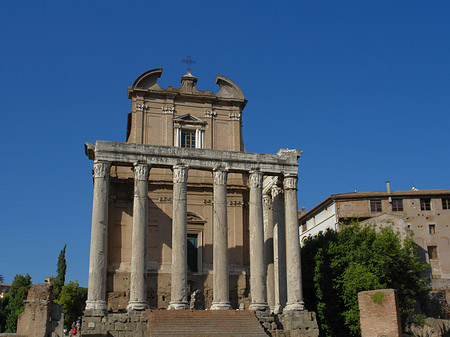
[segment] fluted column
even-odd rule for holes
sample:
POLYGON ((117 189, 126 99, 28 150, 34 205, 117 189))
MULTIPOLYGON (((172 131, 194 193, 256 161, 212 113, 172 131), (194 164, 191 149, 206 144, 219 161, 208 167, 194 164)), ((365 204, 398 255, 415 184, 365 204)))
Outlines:
POLYGON ((285 176, 284 181, 285 217, 286 225, 286 257, 287 279, 287 302, 285 311, 303 310, 304 308, 302 289, 301 268, 300 247, 298 221, 297 190, 297 176, 285 176))
POLYGON ((264 237, 263 218, 262 195, 262 182, 263 174, 259 171, 250 171, 250 199, 249 203, 250 249, 250 277, 251 299, 250 310, 267 310, 268 308, 266 296, 266 275, 264 267, 264 237))
POLYGON ((228 263, 228 242, 227 219, 227 172, 223 170, 216 170, 213 172, 214 176, 214 203, 213 210, 214 214, 213 221, 213 271, 214 275, 213 282, 213 302, 210 310, 224 310, 231 309, 229 298, 229 286, 228 263))
POLYGON ((271 190, 273 201, 273 212, 274 234, 274 272, 275 276, 274 280, 275 296, 275 303, 274 312, 278 313, 282 312, 287 300, 286 277, 286 246, 285 223, 284 198, 283 189, 276 185, 274 185, 271 190))
POLYGON ((94 183, 92 221, 89 270, 88 293, 86 304, 86 315, 97 316, 101 316, 105 315, 107 311, 106 294, 107 251, 108 211, 109 175, 111 162, 95 161, 93 173, 94 183))
POLYGON ((264 229, 264 260, 266 275, 267 301, 269 306, 271 310, 273 310, 275 301, 274 298, 274 228, 272 206, 272 198, 270 193, 263 195, 263 207, 264 229))
POLYGON ((147 289, 146 278, 147 224, 148 200, 148 187, 149 165, 136 163, 134 166, 135 175, 133 211, 131 265, 130 272, 130 299, 127 308, 129 310, 144 310, 148 307, 146 287, 147 289))
POLYGON ((171 289, 171 300, 168 309, 188 309, 187 292, 187 185, 188 167, 183 165, 177 165, 173 167, 173 208, 172 231, 172 266, 171 289))

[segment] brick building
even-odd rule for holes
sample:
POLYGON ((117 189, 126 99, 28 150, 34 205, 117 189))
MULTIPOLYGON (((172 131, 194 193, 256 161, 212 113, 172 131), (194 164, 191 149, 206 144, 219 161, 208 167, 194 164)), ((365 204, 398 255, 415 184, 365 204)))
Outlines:
POLYGON ((419 247, 419 255, 423 261, 430 264, 430 274, 433 286, 440 287, 450 285, 450 190, 443 189, 431 190, 419 190, 414 188, 409 191, 390 191, 388 182, 387 191, 369 192, 357 192, 332 195, 299 218, 301 243, 309 236, 313 236, 322 231, 330 230, 339 231, 341 224, 352 218, 358 218, 363 225, 373 223, 392 226, 404 238, 411 230, 414 234, 414 239, 419 247))

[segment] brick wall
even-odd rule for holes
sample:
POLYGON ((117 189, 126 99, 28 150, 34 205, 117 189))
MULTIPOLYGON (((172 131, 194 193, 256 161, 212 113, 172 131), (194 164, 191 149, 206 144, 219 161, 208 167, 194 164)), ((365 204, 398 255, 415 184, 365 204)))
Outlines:
POLYGON ((360 312, 360 317, 362 337, 397 337, 401 336, 400 317, 399 317, 396 293, 395 289, 383 289, 381 290, 366 291, 358 293, 358 300, 360 312))

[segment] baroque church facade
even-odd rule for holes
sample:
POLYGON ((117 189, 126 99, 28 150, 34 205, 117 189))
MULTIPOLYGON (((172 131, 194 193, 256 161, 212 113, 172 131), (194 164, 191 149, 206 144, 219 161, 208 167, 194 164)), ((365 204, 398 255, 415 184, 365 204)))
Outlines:
POLYGON ((303 310, 297 211, 297 189, 298 159, 302 151, 281 149, 277 154, 247 153, 243 144, 242 127, 243 110, 247 102, 241 89, 231 80, 223 76, 216 76, 216 83, 220 89, 217 93, 196 89, 197 79, 188 71, 181 79, 181 87, 163 89, 157 82, 163 69, 153 69, 141 75, 126 92, 133 106, 128 116, 126 143, 100 141, 85 144, 86 155, 94 162, 94 190, 88 294, 86 315, 100 316, 110 312, 141 310, 149 308, 174 309, 189 309, 190 299, 195 297, 195 305, 203 309, 240 309, 282 311, 303 310))

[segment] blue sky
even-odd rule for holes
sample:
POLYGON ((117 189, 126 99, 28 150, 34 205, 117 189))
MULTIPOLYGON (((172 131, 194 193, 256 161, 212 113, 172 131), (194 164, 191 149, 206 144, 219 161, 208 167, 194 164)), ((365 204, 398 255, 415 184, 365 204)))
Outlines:
POLYGON ((0 272, 9 284, 17 273, 30 274, 34 283, 42 282, 45 276, 55 275, 58 253, 67 242, 67 280, 76 280, 87 287, 92 196, 92 164, 84 154, 83 142, 99 140, 125 141, 127 115, 131 106, 125 90, 142 73, 153 68, 164 68, 160 86, 177 85, 186 69, 181 60, 190 54, 196 62, 191 71, 198 79, 198 89, 219 91, 213 80, 217 74, 227 76, 241 87, 248 100, 243 116, 244 142, 248 152, 274 153, 281 148, 295 148, 305 151, 300 159, 299 205, 310 209, 331 194, 358 191, 385 190, 385 180, 390 180, 392 190, 450 188, 448 139, 450 123, 450 2, 446 0, 424 1, 407 0, 347 1, 159 1, 0 1, 0 99, 2 152, 0 207, 1 216, 0 272))

